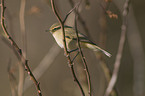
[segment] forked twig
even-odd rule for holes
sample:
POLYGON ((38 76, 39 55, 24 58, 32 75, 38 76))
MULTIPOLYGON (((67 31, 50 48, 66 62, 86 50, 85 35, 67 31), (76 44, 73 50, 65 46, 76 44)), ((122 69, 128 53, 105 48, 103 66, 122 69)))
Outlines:
POLYGON ((5 25, 5 21, 3 20, 5 20, 4 16, 5 8, 4 4, 4 0, 1 0, 1 24, 3 31, 4 32, 6 37, 9 41, 10 42, 12 47, 13 47, 14 52, 18 53, 17 54, 18 60, 19 58, 22 63, 22 65, 23 63, 25 67, 28 74, 31 78, 31 79, 34 83, 37 90, 39 96, 42 96, 40 88, 39 83, 34 76, 30 69, 28 65, 28 59, 27 61, 23 55, 22 51, 21 50, 12 38, 9 34, 7 30, 5 25))
POLYGON ((78 7, 80 3, 79 1, 75 6, 76 7, 73 7, 66 15, 63 21, 65 24, 65 22, 70 14, 76 9, 77 6, 78 7))
POLYGON ((121 35, 119 44, 119 48, 117 54, 115 62, 114 67, 113 73, 111 79, 107 88, 104 96, 109 96, 110 93, 115 85, 115 84, 117 80, 119 69, 121 61, 122 54, 125 41, 126 37, 125 39, 127 27, 127 17, 129 10, 129 0, 126 0, 125 4, 124 5, 124 9, 122 14, 123 16, 123 22, 121 30, 121 35))
MULTIPOLYGON (((88 91, 89 96, 92 96, 91 83, 89 70, 87 65, 86 60, 83 53, 81 49, 80 42, 78 34, 77 23, 77 14, 75 14, 75 29, 77 38, 77 42, 80 54, 81 54, 81 58, 83 62, 85 69, 84 69, 86 73, 88 86, 89 88, 89 93, 88 91)), ((79 6, 76 8, 76 13, 77 11, 77 10, 79 6)), ((81 2, 82 0, 79 1, 81 2)))
MULTIPOLYGON (((62 21, 62 20, 57 12, 55 7, 54 0, 51 0, 51 3, 52 9, 59 22, 60 23, 63 34, 63 39, 64 51, 68 61, 69 66, 70 66, 73 77, 75 82, 76 82, 80 89, 82 94, 82 96, 85 96, 83 89, 81 85, 76 76, 74 69, 73 62, 71 60, 70 55, 67 49, 65 37, 64 23, 64 21, 62 21)), ((65 20, 67 17, 64 19, 65 20)))
MULTIPOLYGON (((79 21, 82 25, 85 31, 87 36, 90 37, 89 31, 85 21, 79 13, 75 11, 75 15, 76 13, 78 15, 78 19, 79 21)), ((69 1, 71 5, 72 8, 74 5, 74 4, 73 0, 69 0, 69 1)), ((87 1, 89 0, 85 0, 87 1)))

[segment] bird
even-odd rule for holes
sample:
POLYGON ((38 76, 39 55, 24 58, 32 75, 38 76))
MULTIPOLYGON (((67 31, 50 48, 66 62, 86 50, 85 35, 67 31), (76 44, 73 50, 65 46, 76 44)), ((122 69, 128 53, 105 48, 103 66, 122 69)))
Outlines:
MULTIPOLYGON (((76 50, 78 49, 77 42, 77 36, 76 31, 73 27, 65 25, 64 26, 65 36, 66 44, 68 51, 76 50)), ((94 51, 103 53, 104 54, 109 57, 111 57, 111 54, 98 46, 93 42, 92 41, 88 39, 88 37, 83 34, 79 32, 78 31, 78 36, 81 48, 87 48, 94 51)), ((49 29, 49 31, 53 36, 58 45, 62 48, 64 48, 63 39, 63 34, 60 23, 54 23, 49 29)))

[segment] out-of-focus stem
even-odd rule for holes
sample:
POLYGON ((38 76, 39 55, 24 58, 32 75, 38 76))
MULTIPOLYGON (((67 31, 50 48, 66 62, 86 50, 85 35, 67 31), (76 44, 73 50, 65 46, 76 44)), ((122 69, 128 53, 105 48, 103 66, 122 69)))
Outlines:
POLYGON ((118 77, 119 68, 120 68, 121 61, 123 50, 124 45, 126 37, 126 33, 128 24, 128 18, 127 18, 129 10, 129 0, 125 0, 127 1, 124 3, 122 16, 123 20, 123 22, 121 23, 123 23, 121 27, 121 34, 119 44, 118 50, 115 61, 114 66, 114 68, 112 76, 107 88, 104 96, 109 96, 115 85, 118 77))
MULTIPOLYGON (((23 54, 24 58, 26 58, 26 48, 27 48, 26 44, 27 46, 26 41, 27 43, 26 38, 25 25, 24 18, 25 8, 26 0, 21 0, 20 9, 19 16, 20 20, 19 18, 20 22, 20 28, 22 40, 21 44, 22 42, 22 46, 23 54)), ((24 82, 24 66, 21 64, 19 64, 19 77, 18 92, 18 96, 23 96, 23 92, 24 82)))
POLYGON ((13 39, 8 32, 6 27, 5 24, 5 20, 4 15, 6 6, 5 8, 5 5, 4 0, 1 0, 1 19, 0 17, 1 21, 1 26, 3 30, 4 34, 4 35, 11 44, 11 45, 13 49, 14 53, 16 53, 16 55, 18 58, 22 63, 25 67, 28 75, 32 78, 31 79, 35 85, 38 95, 38 96, 42 96, 40 88, 39 83, 35 77, 34 76, 32 72, 31 71, 31 70, 28 65, 28 60, 25 60, 27 59, 23 56, 23 52, 22 51, 17 44, 13 39))
POLYGON ((25 29, 25 21, 24 17, 25 13, 25 8, 26 0, 21 0, 20 9, 19 16, 20 20, 19 18, 20 22, 20 28, 22 40, 22 45, 24 57, 26 58, 27 48, 27 38, 26 40, 27 36, 25 29))
MULTIPOLYGON (((33 73, 38 80, 45 72, 46 72, 53 62, 53 60, 54 62, 56 58, 60 52, 60 48, 57 46, 59 45, 53 44, 49 51, 48 52, 45 56, 41 61, 39 65, 33 70, 33 73)), ((24 93, 33 83, 29 80, 29 76, 27 76, 25 80, 24 87, 24 93)))
MULTIPOLYGON (((130 11, 128 15, 129 15, 128 22, 128 28, 127 32, 128 30, 127 36, 129 47, 130 48, 133 59, 134 69, 134 81, 133 90, 134 96, 144 96, 145 94, 145 90, 144 92, 145 88, 145 56, 144 52, 145 52, 143 48, 143 44, 141 38, 140 33, 135 17, 134 12, 131 4, 130 6, 130 11)), ((113 0, 113 1, 120 11, 122 11, 122 6, 124 2, 124 0, 113 0)))
MULTIPOLYGON (((106 15, 104 11, 103 9, 102 12, 100 13, 102 13, 99 20, 100 22, 100 26, 101 30, 100 35, 100 41, 99 39, 100 43, 99 43, 102 48, 105 48, 106 46, 107 35, 106 30, 106 25, 107 27, 106 22, 106 16, 104 15, 106 15)), ((100 65, 102 68, 104 72, 105 78, 107 82, 107 84, 108 84, 111 78, 111 72, 110 74, 111 70, 108 68, 107 63, 104 58, 104 55, 100 55, 99 57, 98 55, 99 59, 98 57, 100 65)), ((116 96, 117 92, 113 89, 110 95, 112 96, 116 96)), ((108 4, 105 6, 104 5, 104 9, 106 9, 108 4)))

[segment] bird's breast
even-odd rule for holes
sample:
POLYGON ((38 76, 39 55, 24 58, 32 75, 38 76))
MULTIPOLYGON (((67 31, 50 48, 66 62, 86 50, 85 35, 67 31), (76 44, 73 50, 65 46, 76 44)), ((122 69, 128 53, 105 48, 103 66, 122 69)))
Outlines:
POLYGON ((53 37, 54 37, 58 45, 62 48, 64 48, 63 43, 63 39, 62 32, 58 30, 58 32, 53 33, 53 37))
MULTIPOLYGON (((69 30, 65 29, 65 37, 66 43, 68 50, 74 49, 71 47, 76 47, 76 43, 73 39, 72 41, 71 35, 72 37, 72 34, 69 30), (73 43, 73 41, 74 41, 74 42, 73 43)), ((60 30, 56 30, 58 31, 53 33, 53 37, 54 37, 58 45, 62 48, 64 48, 63 43, 63 34, 61 28, 60 30)))

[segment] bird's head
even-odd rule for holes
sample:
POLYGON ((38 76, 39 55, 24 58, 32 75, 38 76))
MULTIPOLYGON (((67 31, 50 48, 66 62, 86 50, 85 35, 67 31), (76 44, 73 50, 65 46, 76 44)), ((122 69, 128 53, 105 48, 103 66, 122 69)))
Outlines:
POLYGON ((57 23, 53 24, 49 29, 49 32, 53 34, 55 32, 60 29, 61 29, 61 27, 59 23, 57 23))
MULTIPOLYGON (((49 28, 50 29, 45 32, 49 32, 48 31, 53 34, 54 32, 58 32, 56 31, 62 28, 61 27, 60 23, 55 23, 49 28)), ((64 25, 64 28, 73 28, 70 26, 64 25)))

